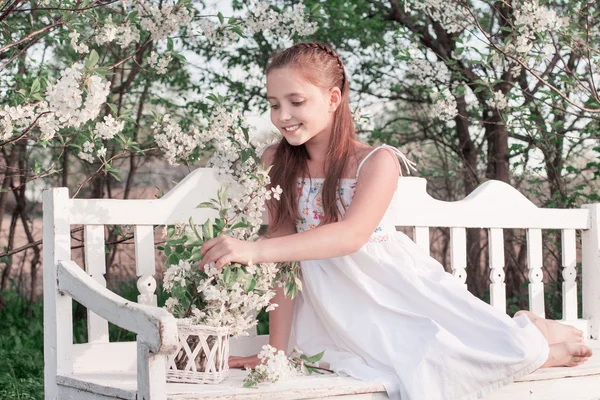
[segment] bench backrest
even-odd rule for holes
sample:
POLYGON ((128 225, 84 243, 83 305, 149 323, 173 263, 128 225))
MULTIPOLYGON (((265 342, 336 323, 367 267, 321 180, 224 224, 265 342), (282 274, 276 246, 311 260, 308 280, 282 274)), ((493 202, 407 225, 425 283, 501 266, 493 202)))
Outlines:
MULTIPOLYGON (((429 227, 450 227, 450 258, 453 275, 466 282, 466 228, 484 228, 489 230, 491 283, 490 288, 492 306, 506 311, 506 296, 504 286, 504 251, 503 228, 527 229, 527 250, 529 274, 529 294, 530 310, 539 315, 544 316, 544 303, 542 275, 542 229, 560 229, 562 234, 563 300, 563 319, 583 329, 594 338, 599 338, 600 293, 600 249, 597 222, 600 204, 587 205, 580 209, 543 209, 537 207, 511 186, 497 181, 487 181, 463 200, 454 202, 437 201, 426 193, 426 182, 423 178, 400 177, 398 190, 392 204, 392 213, 397 226, 414 228, 414 241, 429 253, 429 227), (583 319, 577 319, 576 250, 576 230, 582 230, 583 286, 583 319)), ((69 199, 67 188, 59 188, 46 191, 44 201, 44 224, 52 224, 54 229, 44 237, 44 257, 53 262, 71 258, 69 229, 73 225, 84 225, 85 270, 96 280, 105 286, 104 225, 133 225, 139 294, 137 302, 156 306, 155 282, 154 227, 187 222, 191 216, 197 224, 215 216, 215 211, 207 209, 197 209, 196 205, 214 197, 219 186, 212 169, 201 168, 194 171, 160 199, 150 200, 69 199)), ((88 316, 88 334, 90 343, 108 343, 108 323, 90 312, 88 316)))

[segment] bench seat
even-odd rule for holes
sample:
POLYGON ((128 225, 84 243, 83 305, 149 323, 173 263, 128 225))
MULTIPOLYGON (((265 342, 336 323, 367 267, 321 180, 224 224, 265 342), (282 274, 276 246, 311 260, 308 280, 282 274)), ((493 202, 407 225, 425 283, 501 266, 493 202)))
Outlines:
MULTIPOLYGON (((335 399, 370 400, 387 399, 383 386, 376 382, 365 382, 350 378, 329 374, 296 377, 276 384, 262 384, 257 388, 243 388, 243 382, 246 372, 238 369, 232 369, 228 378, 219 384, 193 384, 167 383, 168 400, 198 399, 223 400, 271 400, 320 399, 334 396, 335 399)), ((566 367, 541 369, 520 379, 513 383, 486 397, 485 400, 563 400, 592 400, 590 393, 597 393, 600 400, 600 340, 588 340, 587 344, 594 349, 594 355, 583 365, 571 368, 566 367)), ((125 371, 108 373, 83 373, 57 377, 57 382, 65 394, 78 392, 87 396, 94 395, 103 396, 98 398, 113 398, 127 400, 137 400, 137 375, 136 368, 125 371)), ((126 354, 135 351, 135 343, 121 344, 120 351, 126 354)), ((59 398, 70 398, 66 395, 59 398)))

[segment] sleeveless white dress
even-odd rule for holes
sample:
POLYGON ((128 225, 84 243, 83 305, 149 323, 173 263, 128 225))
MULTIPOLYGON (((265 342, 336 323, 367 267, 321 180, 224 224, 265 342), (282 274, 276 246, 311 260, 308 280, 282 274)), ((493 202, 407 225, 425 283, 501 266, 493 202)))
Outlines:
MULTIPOLYGON (((442 265, 425 253, 407 235, 397 232, 387 213, 366 244, 358 251, 346 256, 301 262, 303 289, 297 299, 293 326, 298 347, 310 355, 326 350, 323 358, 335 372, 364 380, 375 380, 383 383, 391 400, 434 400, 477 399, 539 368, 548 358, 549 346, 542 334, 525 315, 512 318, 469 293, 455 277, 444 271, 442 265)), ((295 227, 299 232, 315 228, 323 215, 321 192, 323 179, 307 178, 298 181, 300 219, 295 227)), ((360 167, 356 179, 344 179, 339 193, 347 205, 352 201, 360 167)), ((401 154, 397 149, 384 145, 371 152, 385 147, 401 154)))

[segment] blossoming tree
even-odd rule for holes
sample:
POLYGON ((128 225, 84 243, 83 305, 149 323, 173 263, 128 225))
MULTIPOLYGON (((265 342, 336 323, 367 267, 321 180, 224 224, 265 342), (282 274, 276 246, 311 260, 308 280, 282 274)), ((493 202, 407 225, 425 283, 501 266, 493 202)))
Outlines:
MULTIPOLYGON (((35 296, 36 270, 40 260, 40 242, 34 234, 31 215, 33 208, 25 194, 45 185, 71 186, 73 196, 115 197, 116 188, 120 185, 119 197, 128 198, 134 185, 137 171, 146 161, 164 156, 171 164, 192 163, 202 156, 209 138, 224 131, 212 129, 228 119, 235 107, 223 97, 208 94, 218 89, 218 82, 205 82, 201 74, 194 74, 194 69, 212 68, 209 58, 196 57, 194 53, 200 45, 211 49, 212 55, 229 51, 236 46, 252 46, 256 35, 269 36, 269 46, 276 48, 284 41, 314 32, 315 25, 301 4, 251 2, 235 9, 231 16, 208 11, 203 2, 180 1, 10 0, 0 5, 0 139, 1 157, 0 230, 3 224, 9 195, 16 199, 17 206, 11 216, 6 245, 0 255, 4 263, 0 291, 7 287, 14 255, 31 249, 33 253, 30 293, 35 296), (15 230, 20 220, 30 244, 19 248, 14 247, 15 230), (184 54, 195 58, 189 62, 184 54)), ((115 227, 109 231, 107 242, 112 245, 127 240, 130 236, 115 227)), ((217 157, 214 165, 223 167, 228 160, 217 157)), ((115 252, 108 253, 108 276, 115 252)))

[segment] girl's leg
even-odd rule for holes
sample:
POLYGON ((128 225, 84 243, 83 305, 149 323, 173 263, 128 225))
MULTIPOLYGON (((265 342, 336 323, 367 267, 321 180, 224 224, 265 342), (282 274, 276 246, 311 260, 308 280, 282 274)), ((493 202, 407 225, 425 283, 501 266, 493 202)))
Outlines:
POLYGON ((524 314, 532 321, 545 337, 550 345, 565 342, 578 342, 583 343, 583 332, 580 330, 571 326, 563 324, 559 322, 542 318, 529 311, 523 310, 516 312, 514 317, 524 314))

